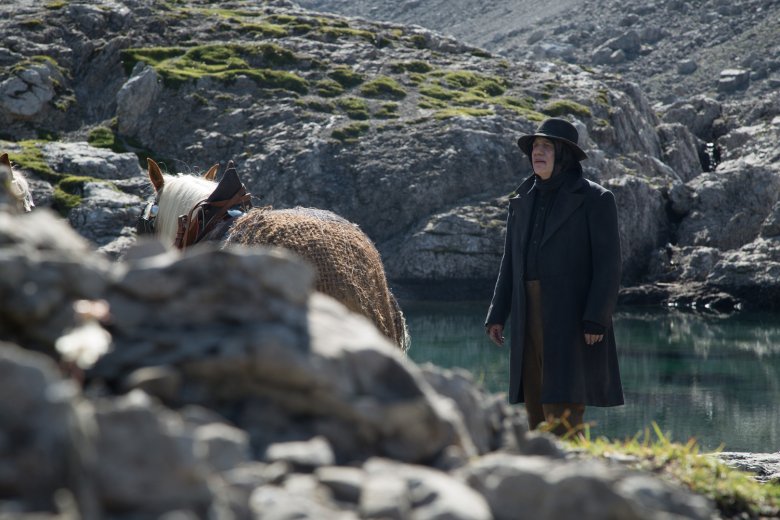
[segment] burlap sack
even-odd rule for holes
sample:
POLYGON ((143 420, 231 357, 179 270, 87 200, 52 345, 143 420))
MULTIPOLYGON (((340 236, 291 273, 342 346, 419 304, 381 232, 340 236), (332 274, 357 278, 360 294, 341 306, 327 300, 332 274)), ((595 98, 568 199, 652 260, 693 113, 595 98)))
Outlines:
POLYGON ((409 339, 404 317, 400 308, 388 285, 381 257, 369 237, 356 225, 331 212, 319 209, 299 208, 276 210, 265 208, 256 208, 239 218, 231 228, 226 239, 226 244, 259 245, 272 245, 292 250, 313 264, 318 274, 316 286, 318 290, 335 298, 350 309, 371 319, 382 332, 404 350, 408 349, 409 339))

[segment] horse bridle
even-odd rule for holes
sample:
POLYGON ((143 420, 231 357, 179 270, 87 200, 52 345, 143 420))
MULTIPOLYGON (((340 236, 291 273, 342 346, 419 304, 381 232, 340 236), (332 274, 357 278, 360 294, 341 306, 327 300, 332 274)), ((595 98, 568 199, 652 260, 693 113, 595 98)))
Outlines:
POLYGON ((251 195, 242 183, 240 188, 230 199, 218 201, 201 200, 191 209, 188 215, 179 215, 177 233, 174 244, 179 249, 184 249, 201 241, 222 221, 232 219, 242 214, 251 207, 251 195), (217 210, 212 214, 208 214, 209 208, 217 210))
POLYGON ((156 219, 159 211, 158 196, 154 200, 147 203, 138 220, 136 228, 137 235, 145 235, 154 234, 156 227, 156 219))

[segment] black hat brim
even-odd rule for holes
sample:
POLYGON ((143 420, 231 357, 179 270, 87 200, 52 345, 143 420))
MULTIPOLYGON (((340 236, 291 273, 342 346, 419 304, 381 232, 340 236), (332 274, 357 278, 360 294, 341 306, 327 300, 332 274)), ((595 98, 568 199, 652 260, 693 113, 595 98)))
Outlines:
POLYGON ((542 137, 552 140, 556 140, 567 144, 573 151, 578 161, 582 161, 588 158, 587 154, 575 143, 569 140, 556 136, 543 133, 533 133, 535 134, 523 135, 517 141, 517 143, 520 148, 529 158, 531 157, 532 145, 535 138, 542 137))

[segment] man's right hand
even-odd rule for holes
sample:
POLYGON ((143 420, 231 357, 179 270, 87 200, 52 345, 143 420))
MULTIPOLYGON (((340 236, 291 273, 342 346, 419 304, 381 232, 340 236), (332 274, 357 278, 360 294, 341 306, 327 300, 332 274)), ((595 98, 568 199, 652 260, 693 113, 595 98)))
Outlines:
POLYGON ((486 331, 490 339, 498 346, 503 346, 504 342, 503 329, 504 329, 503 325, 499 324, 491 324, 486 327, 486 331))

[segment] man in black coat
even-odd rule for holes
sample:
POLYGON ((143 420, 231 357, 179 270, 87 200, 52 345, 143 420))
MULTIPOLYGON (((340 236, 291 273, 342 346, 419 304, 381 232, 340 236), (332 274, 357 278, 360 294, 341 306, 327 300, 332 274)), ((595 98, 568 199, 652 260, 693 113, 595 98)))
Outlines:
POLYGON ((535 174, 523 182, 510 200, 505 247, 494 294, 485 323, 487 335, 500 347, 504 342, 504 325, 509 317, 511 334, 509 397, 511 403, 525 402, 530 429, 534 429, 543 421, 556 425, 555 432, 561 434, 582 425, 585 406, 614 406, 624 404, 612 319, 618 293, 621 264, 616 205, 613 194, 601 186, 584 178, 580 162, 588 157, 578 144, 578 133, 575 127, 563 119, 552 118, 543 121, 534 134, 521 136, 517 144, 531 160, 535 174))

